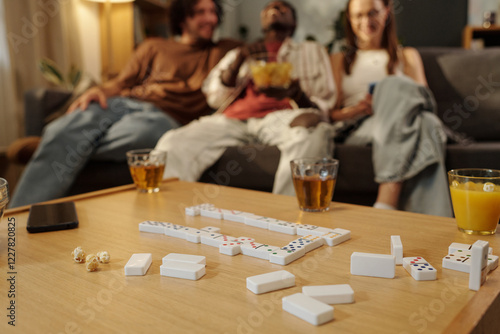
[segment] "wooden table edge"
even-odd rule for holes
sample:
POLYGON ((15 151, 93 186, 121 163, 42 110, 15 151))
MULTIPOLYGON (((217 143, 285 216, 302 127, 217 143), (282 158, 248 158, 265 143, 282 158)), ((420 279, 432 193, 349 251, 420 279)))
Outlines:
POLYGON ((496 330, 498 330, 493 323, 488 323, 485 317, 487 313, 492 312, 498 315, 500 312, 500 271, 497 269, 488 275, 487 281, 482 285, 480 289, 472 298, 469 302, 455 317, 448 327, 444 331, 445 334, 469 333, 497 333, 496 330), (496 311, 491 309, 495 304, 499 304, 496 311))
MULTIPOLYGON (((136 185, 132 184, 125 185, 104 189, 86 193, 65 197, 43 202, 37 203, 35 204, 44 204, 57 203, 69 201, 74 201, 96 197, 103 196, 115 193, 134 189, 136 185)), ((9 209, 7 209, 4 213, 5 216, 23 212, 30 210, 31 204, 27 205, 9 209)), ((162 181, 162 183, 177 181, 180 179, 176 178, 167 178, 162 181)))

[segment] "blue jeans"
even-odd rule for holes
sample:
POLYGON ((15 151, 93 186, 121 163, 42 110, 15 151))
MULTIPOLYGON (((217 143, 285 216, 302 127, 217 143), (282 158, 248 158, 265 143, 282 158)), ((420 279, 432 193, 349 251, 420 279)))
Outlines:
POLYGON ((91 103, 86 111, 79 110, 59 118, 46 126, 39 146, 25 170, 17 186, 9 207, 15 207, 45 201, 64 196, 82 169, 91 158, 97 160, 121 162, 126 160, 125 152, 132 149, 155 147, 158 140, 166 131, 180 126, 180 124, 160 109, 149 103, 122 97, 108 98, 108 109, 102 109, 98 103, 91 103))

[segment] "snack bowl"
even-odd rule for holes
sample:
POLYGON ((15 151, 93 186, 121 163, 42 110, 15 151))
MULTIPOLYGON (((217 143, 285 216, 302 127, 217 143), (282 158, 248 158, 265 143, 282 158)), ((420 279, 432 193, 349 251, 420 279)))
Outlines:
POLYGON ((253 80, 255 84, 259 88, 266 88, 271 87, 284 88, 288 88, 291 82, 292 76, 292 64, 288 62, 281 62, 261 60, 252 60, 250 64, 250 68, 253 80))

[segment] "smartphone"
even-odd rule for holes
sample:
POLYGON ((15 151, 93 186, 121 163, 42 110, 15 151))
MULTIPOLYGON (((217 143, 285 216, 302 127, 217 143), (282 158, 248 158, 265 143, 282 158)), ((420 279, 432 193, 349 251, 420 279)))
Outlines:
POLYGON ((31 205, 30 211, 27 223, 27 228, 28 232, 33 233, 70 229, 78 227, 78 219, 74 202, 60 202, 62 203, 47 204, 31 205))
POLYGON ((373 95, 375 87, 377 83, 378 82, 373 82, 369 84, 368 91, 370 95, 373 95))

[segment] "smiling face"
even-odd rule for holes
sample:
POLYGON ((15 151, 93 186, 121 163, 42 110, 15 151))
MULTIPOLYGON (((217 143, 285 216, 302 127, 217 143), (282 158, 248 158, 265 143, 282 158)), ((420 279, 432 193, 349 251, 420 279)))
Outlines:
POLYGON ((348 9, 348 18, 360 48, 368 47, 369 48, 379 48, 389 13, 389 9, 384 4, 383 0, 351 0, 348 9))
POLYGON ((261 26, 264 31, 275 30, 290 30, 290 36, 295 29, 296 21, 293 13, 291 8, 283 2, 279 1, 273 1, 266 6, 261 12, 261 26))
POLYGON ((199 0, 193 9, 193 16, 187 16, 185 20, 181 25, 182 29, 182 39, 194 43, 200 41, 208 41, 212 39, 215 30, 218 24, 218 18, 215 3, 211 0, 199 0))

